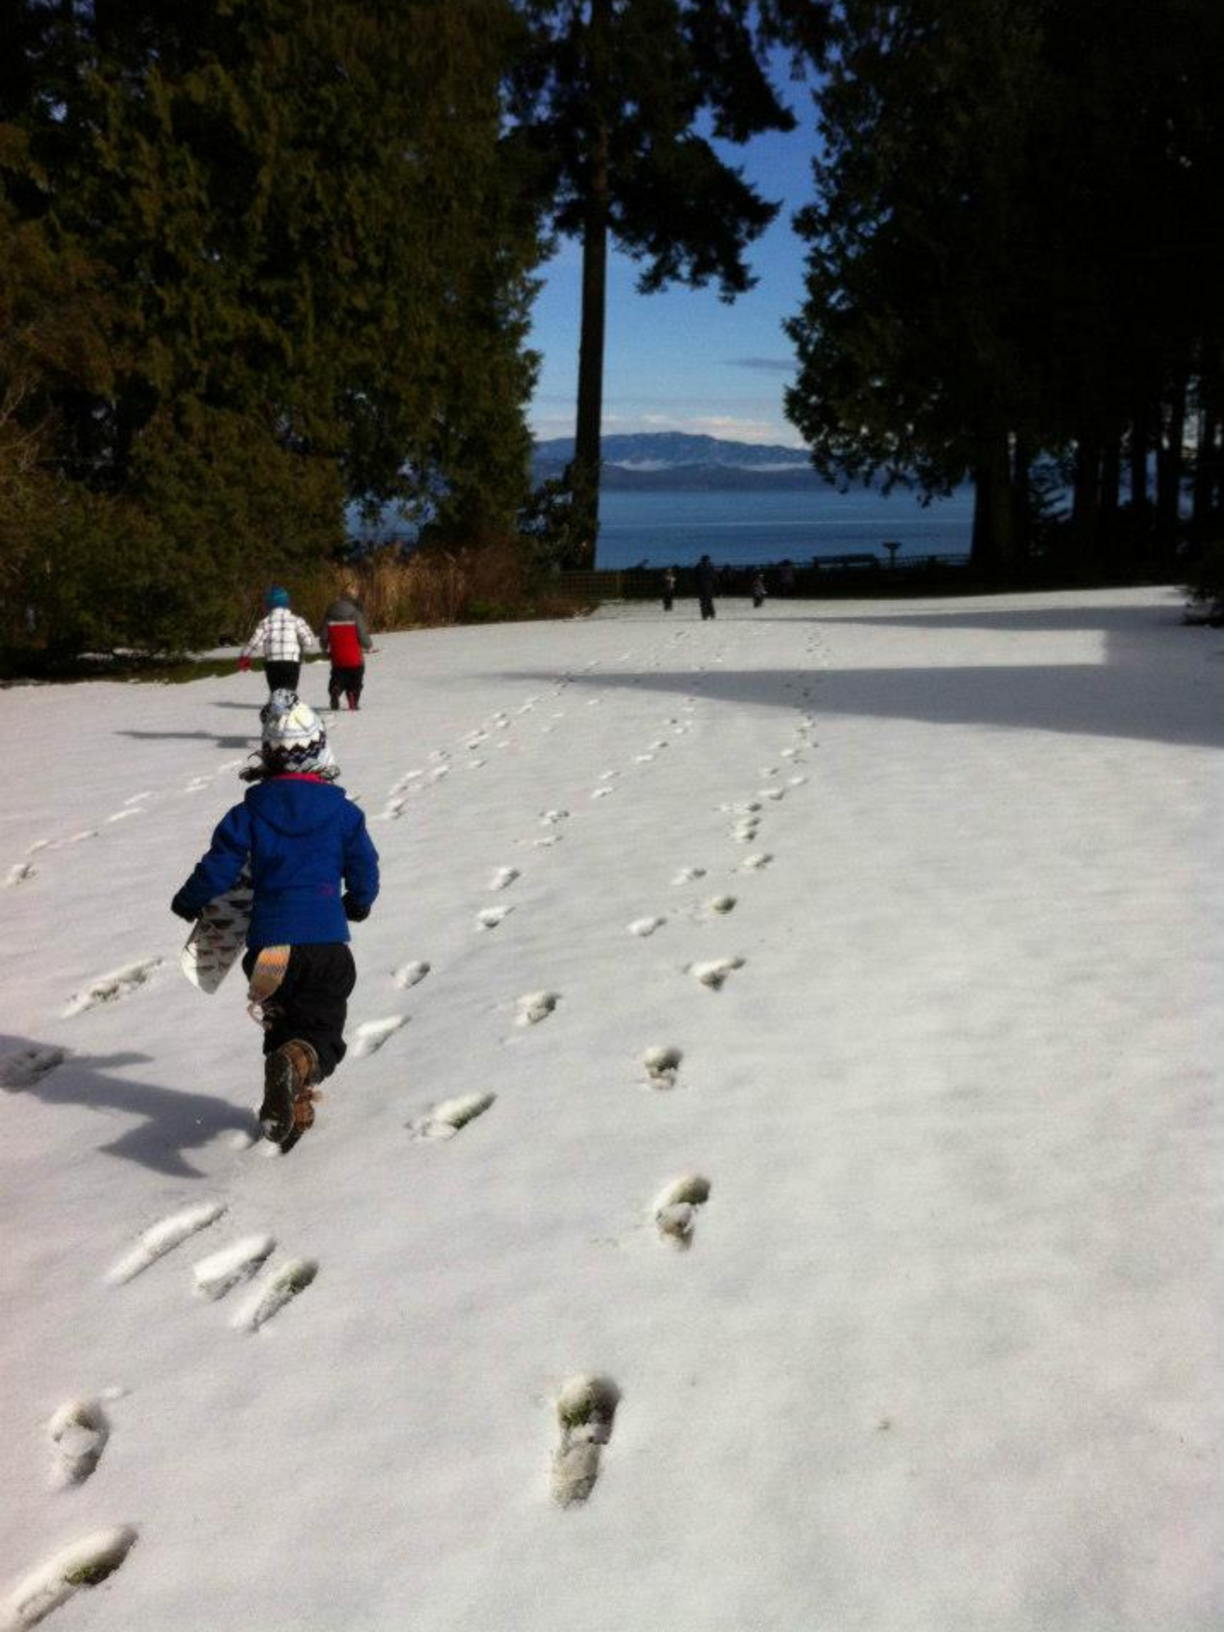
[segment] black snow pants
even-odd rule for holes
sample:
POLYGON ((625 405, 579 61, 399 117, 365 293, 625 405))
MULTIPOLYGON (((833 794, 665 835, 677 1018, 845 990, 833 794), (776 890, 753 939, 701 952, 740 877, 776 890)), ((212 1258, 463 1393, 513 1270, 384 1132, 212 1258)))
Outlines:
POLYGON ((286 689, 296 693, 298 689, 301 665, 300 661, 295 662, 270 660, 265 662, 265 676, 270 693, 279 689, 286 689))
MULTIPOLYGON (((347 1011, 347 1003, 355 985, 356 969, 348 943, 322 943, 292 946, 284 978, 262 1011, 270 1024, 264 1034, 263 1050, 266 1057, 289 1040, 300 1039, 312 1045, 318 1057, 320 1080, 328 1078, 347 1052, 343 1034, 347 1011)), ((241 967, 249 978, 259 953, 252 950, 246 953, 241 967)))
POLYGON ((332 665, 329 677, 329 697, 332 709, 338 709, 341 697, 346 697, 353 706, 359 701, 362 691, 364 679, 364 664, 346 667, 332 665))

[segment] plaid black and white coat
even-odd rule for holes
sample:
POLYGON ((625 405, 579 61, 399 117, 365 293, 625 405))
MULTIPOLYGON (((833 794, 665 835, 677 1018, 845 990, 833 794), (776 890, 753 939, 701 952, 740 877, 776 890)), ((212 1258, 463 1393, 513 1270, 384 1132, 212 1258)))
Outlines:
POLYGON ((261 656, 268 662, 299 662, 304 651, 319 651, 319 642, 308 624, 286 607, 274 607, 261 621, 243 649, 243 656, 249 658, 261 656))

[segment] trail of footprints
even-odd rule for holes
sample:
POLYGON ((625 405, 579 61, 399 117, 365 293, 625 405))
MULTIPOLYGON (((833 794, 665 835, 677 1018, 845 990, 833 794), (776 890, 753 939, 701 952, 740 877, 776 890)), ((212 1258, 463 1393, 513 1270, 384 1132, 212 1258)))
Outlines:
MULTIPOLYGON (((278 1244, 269 1233, 241 1237, 196 1261, 191 1272, 196 1295, 206 1302, 219 1302, 240 1286, 254 1284, 231 1318, 233 1329, 255 1334, 314 1282, 320 1266, 312 1259, 293 1257, 268 1270, 278 1244)), ((609 1443, 620 1398, 616 1384, 607 1377, 585 1373, 567 1380, 556 1398, 558 1440, 551 1463, 551 1495, 562 1508, 586 1502, 598 1479, 602 1449, 609 1443)), ((47 1560, 21 1582, 7 1604, 6 1625, 24 1632, 85 1587, 99 1583, 119 1568, 138 1538, 134 1527, 123 1525, 88 1535, 47 1560)), ((104 1396, 67 1401, 53 1416, 47 1427, 53 1456, 52 1481, 59 1488, 75 1487, 92 1477, 112 1433, 106 1402, 121 1390, 104 1396)), ((214 1201, 178 1211, 150 1226, 108 1272, 107 1280, 121 1287, 224 1217, 228 1205, 214 1201)), ((655 1197, 650 1210, 660 1240, 681 1252, 691 1247, 698 1216, 712 1194, 709 1178, 691 1172, 672 1180, 655 1197)), ((414 1139, 446 1141, 490 1110, 497 1097, 487 1090, 439 1101, 406 1127, 414 1139)), ((148 982, 163 961, 151 959, 124 965, 76 993, 64 1010, 65 1019, 125 996, 148 982)), ((64 1062, 65 1049, 30 1048, 0 1060, 0 1087, 25 1088, 64 1062)), ((438 750, 429 769, 408 771, 392 789, 383 817, 399 817, 412 793, 439 783, 449 774, 448 753, 438 750)), ((787 789, 773 780, 733 812, 732 838, 748 845, 758 836, 764 802, 777 805, 787 789)), ((673 1045, 654 1045, 641 1057, 648 1086, 665 1091, 676 1086, 684 1053, 673 1045)), ((358 1025, 351 1052, 356 1060, 376 1053, 407 1021, 407 1015, 395 1015, 358 1025)), ((515 1004, 515 1026, 532 1027, 554 1014, 561 995, 544 989, 522 995, 515 1004)), ((685 970, 705 988, 717 991, 747 960, 730 956, 688 963, 685 970)), ((697 920, 714 921, 733 911, 737 897, 719 893, 691 911, 697 920)), ((401 990, 418 985, 432 970, 427 960, 411 960, 391 972, 401 990)), ((504 712, 465 740, 469 753, 510 726, 504 712)), ((569 812, 550 808, 539 817, 546 834, 536 845, 555 843, 569 812)), ((668 923, 667 915, 650 913, 628 925, 632 935, 646 939, 668 923)), ((499 894, 519 879, 518 868, 496 868, 486 887, 499 894)), ((672 879, 673 886, 685 887, 706 877, 706 868, 686 864, 672 879)), ((768 852, 753 851, 740 862, 740 872, 759 872, 774 859, 768 852)), ((477 922, 487 930, 503 922, 511 907, 483 908, 477 922)), ((25 862, 12 869, 2 884, 10 887, 34 877, 38 869, 25 862)), ((139 813, 148 794, 135 795, 110 821, 139 813)), ((591 798, 607 797, 619 772, 607 770, 591 798)), ((648 764, 669 744, 661 737, 635 759, 648 764)), ((814 722, 807 714, 796 735, 808 746, 814 722)), ((677 737, 689 729, 674 716, 666 722, 677 737)), ((788 746, 778 756, 794 765, 799 749, 788 746)), ((798 773, 787 778, 787 787, 801 787, 808 778, 798 773)), ((777 767, 765 766, 759 773, 763 779, 778 777, 777 767)), ((518 711, 528 714, 542 699, 533 696, 518 711)), ((691 715, 695 705, 689 698, 682 711, 691 715)), ((186 791, 207 785, 198 778, 186 791)))

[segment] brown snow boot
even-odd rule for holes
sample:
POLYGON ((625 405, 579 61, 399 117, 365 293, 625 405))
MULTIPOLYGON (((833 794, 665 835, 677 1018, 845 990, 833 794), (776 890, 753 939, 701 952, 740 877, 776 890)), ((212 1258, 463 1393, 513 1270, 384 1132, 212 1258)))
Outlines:
POLYGON ((306 1131, 314 1122, 314 1086, 319 1081, 318 1058, 313 1046, 300 1039, 290 1039, 265 1058, 264 1097, 259 1116, 264 1138, 281 1143, 294 1133, 306 1131))

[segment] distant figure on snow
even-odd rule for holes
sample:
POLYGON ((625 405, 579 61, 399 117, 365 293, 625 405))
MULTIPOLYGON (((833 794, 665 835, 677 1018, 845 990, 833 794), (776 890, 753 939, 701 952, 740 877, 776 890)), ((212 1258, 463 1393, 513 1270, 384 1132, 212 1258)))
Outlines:
POLYGON ((757 571, 752 579, 751 592, 753 606, 758 609, 762 606, 767 592, 764 577, 762 571, 757 571))
POLYGON ((347 698, 350 710, 358 709, 363 686, 365 653, 373 649, 365 615, 359 600, 359 586, 351 581, 344 585, 340 596, 328 607, 320 636, 322 651, 330 657, 329 691, 330 705, 333 710, 339 709, 341 694, 347 698))
POLYGON ((379 891, 378 858, 361 812, 334 783, 338 770, 319 717, 291 691, 277 690, 261 711, 262 741, 258 762, 240 774, 255 784, 215 829, 210 848, 172 900, 171 911, 190 923, 208 903, 232 889, 249 867, 253 901, 243 966, 264 1027, 264 1092, 259 1117, 264 1136, 283 1145, 314 1124, 314 1087, 332 1073, 346 1052, 343 1031, 355 977, 348 922, 365 920, 379 891))
POLYGON ((303 651, 318 652, 319 644, 310 626, 290 610, 290 596, 284 588, 274 587, 265 594, 266 614, 256 628, 239 657, 239 670, 245 672, 250 669, 253 657, 262 656, 265 663, 265 675, 270 693, 282 689, 297 692, 303 651))
POLYGON ((670 612, 673 608, 677 577, 676 568, 668 567, 662 572, 662 604, 664 612, 670 612))
POLYGON ((714 599, 716 588, 716 575, 714 567, 708 554, 703 554, 696 567, 695 574, 701 617, 703 621, 715 618, 716 614, 714 599))

